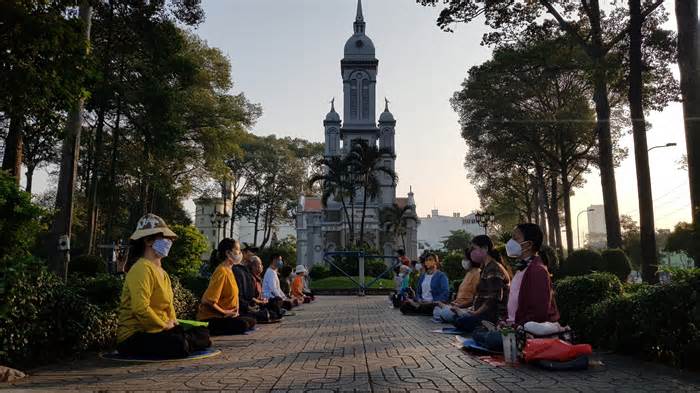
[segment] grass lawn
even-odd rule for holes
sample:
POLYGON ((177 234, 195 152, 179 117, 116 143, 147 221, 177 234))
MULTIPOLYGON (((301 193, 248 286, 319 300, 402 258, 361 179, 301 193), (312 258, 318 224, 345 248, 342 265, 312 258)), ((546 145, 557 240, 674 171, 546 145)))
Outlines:
MULTIPOLYGON (((348 278, 344 276, 333 276, 335 277, 330 277, 319 280, 312 280, 310 284, 311 289, 347 289, 356 288, 356 285, 348 278)), ((394 284, 393 280, 385 279, 380 279, 370 288, 393 288, 394 284)), ((365 276, 365 283, 369 284, 375 277, 365 276)), ((355 275, 354 279, 359 282, 359 278, 355 275)))

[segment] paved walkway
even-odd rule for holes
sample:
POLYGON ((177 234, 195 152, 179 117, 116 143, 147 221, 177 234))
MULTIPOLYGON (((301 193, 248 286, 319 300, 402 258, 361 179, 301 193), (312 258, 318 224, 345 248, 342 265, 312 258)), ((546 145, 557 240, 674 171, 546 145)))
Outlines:
POLYGON ((281 324, 263 326, 252 335, 215 338, 215 346, 224 352, 217 357, 199 361, 151 364, 130 364, 106 361, 93 356, 88 359, 35 370, 30 377, 14 385, 0 385, 0 389, 26 390, 117 391, 175 391, 200 390, 223 391, 358 391, 362 392, 495 391, 627 391, 631 392, 700 391, 700 376, 696 374, 681 374, 669 368, 613 356, 602 356, 604 365, 584 372, 548 372, 529 366, 511 367, 495 367, 454 347, 454 336, 429 333, 438 326, 425 317, 407 317, 392 309, 384 297, 325 297, 313 304, 307 305, 293 317, 289 317, 281 324))

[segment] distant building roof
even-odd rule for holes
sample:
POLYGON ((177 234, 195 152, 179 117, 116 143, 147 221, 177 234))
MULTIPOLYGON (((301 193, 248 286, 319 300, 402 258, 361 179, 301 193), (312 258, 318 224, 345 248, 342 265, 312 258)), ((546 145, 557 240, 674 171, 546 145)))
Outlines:
POLYGON ((306 197, 304 200, 304 211, 321 211, 322 209, 322 203, 320 198, 310 197, 306 197))
POLYGON ((407 206, 408 202, 408 198, 404 197, 400 197, 402 198, 397 198, 395 199, 395 203, 401 208, 403 208, 407 206))

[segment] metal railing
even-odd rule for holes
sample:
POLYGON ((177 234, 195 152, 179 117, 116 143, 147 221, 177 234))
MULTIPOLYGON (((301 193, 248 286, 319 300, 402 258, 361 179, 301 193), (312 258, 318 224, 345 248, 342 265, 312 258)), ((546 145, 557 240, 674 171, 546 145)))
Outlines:
POLYGON ((364 296, 367 289, 372 287, 376 282, 400 265, 398 257, 394 256, 390 256, 367 254, 363 251, 337 251, 324 253, 323 259, 325 263, 331 266, 348 278, 358 287, 358 296, 364 296), (385 260, 389 259, 394 262, 383 272, 372 280, 369 284, 365 284, 365 259, 380 259, 385 260), (359 282, 352 276, 334 263, 333 257, 342 257, 340 258, 355 257, 358 259, 358 275, 359 282))

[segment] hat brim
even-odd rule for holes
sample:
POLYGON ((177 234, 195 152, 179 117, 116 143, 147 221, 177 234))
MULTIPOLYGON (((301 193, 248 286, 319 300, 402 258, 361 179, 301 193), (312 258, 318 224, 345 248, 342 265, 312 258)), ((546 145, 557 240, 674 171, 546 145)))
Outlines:
POLYGON ((143 229, 137 230, 131 235, 130 240, 137 240, 149 236, 153 235, 160 234, 167 238, 176 238, 178 237, 173 231, 166 227, 164 228, 157 228, 143 229))

